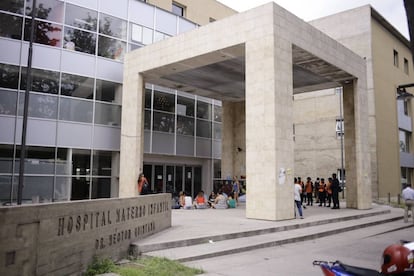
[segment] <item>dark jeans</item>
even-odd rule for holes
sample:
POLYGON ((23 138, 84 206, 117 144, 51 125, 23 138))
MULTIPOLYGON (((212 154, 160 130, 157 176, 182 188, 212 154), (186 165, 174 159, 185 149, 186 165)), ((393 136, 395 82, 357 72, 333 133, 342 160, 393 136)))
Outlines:
MULTIPOLYGON (((300 217, 301 217, 303 216, 302 207, 301 201, 296 201, 295 199, 295 203, 299 213, 300 217)), ((296 210, 295 212, 295 218, 296 216, 296 210)))
POLYGON ((335 207, 339 208, 339 197, 338 192, 334 192, 332 193, 333 207, 334 207, 337 208, 335 207))
POLYGON ((307 193, 307 204, 309 205, 313 205, 313 194, 311 193, 307 193))

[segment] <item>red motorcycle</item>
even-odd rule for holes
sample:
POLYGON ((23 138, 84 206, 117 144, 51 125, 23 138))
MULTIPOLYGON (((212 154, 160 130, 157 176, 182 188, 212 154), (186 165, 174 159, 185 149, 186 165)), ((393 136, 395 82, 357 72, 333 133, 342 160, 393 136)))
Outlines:
POLYGON ((400 276, 414 276, 414 242, 401 241, 401 244, 394 244, 387 247, 382 254, 382 261, 381 270, 379 271, 366 268, 353 266, 345 264, 339 261, 332 262, 322 261, 314 261, 312 265, 319 265, 324 276, 383 276, 387 275, 400 276))

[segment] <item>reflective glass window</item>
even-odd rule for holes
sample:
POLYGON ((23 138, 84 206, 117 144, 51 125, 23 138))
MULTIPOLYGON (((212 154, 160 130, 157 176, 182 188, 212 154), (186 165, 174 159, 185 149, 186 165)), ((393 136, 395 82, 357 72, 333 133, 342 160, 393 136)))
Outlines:
POLYGON ((172 13, 173 13, 180 16, 184 16, 185 11, 185 7, 177 3, 173 2, 172 5, 172 13))
POLYGON ((211 138, 211 123, 210 121, 198 120, 197 121, 197 128, 196 135, 199 137, 211 138))
POLYGON ((171 36, 168 35, 157 31, 155 31, 154 36, 154 42, 160 41, 165 39, 171 36))
POLYGON ((61 94, 67 96, 82 98, 89 99, 93 99, 94 79, 87 77, 76 75, 69 74, 65 73, 62 73, 61 82, 61 94))
POLYGON ((16 91, 12 91, 0 89, 0 114, 9 115, 16 115, 17 97, 17 93, 16 91))
POLYGON ((100 101, 111 102, 121 103, 122 85, 118 83, 102 80, 97 79, 96 82, 96 100, 100 101))
POLYGON ((80 100, 73 98, 60 98, 60 106, 59 119, 62 120, 82 122, 88 123, 92 123, 93 109, 93 105, 92 101, 86 100, 80 100))
POLYGON ((66 148, 58 148, 57 150, 56 169, 56 175, 71 175, 72 171, 71 155, 71 151, 66 148))
POLYGON ((146 89, 145 92, 145 108, 150 109, 151 109, 151 97, 152 91, 150 89, 146 89))
POLYGON ((111 176, 112 158, 112 152, 108 151, 97 151, 95 150, 93 154, 93 166, 92 175, 95 176, 111 176))
POLYGON ((195 103, 194 99, 187 98, 185 97, 177 96, 177 113, 178 115, 182 115, 194 117, 194 109, 195 103))
POLYGON ((11 200, 11 192, 12 182, 12 178, 13 177, 9 176, 0 175, 0 205, 6 205, 10 204, 11 200))
POLYGON ((213 124, 214 128, 214 139, 221 139, 222 131, 221 132, 222 128, 222 125, 218 123, 215 123, 213 124))
MULTIPOLYGON (((38 18, 61 23, 63 18, 63 1, 53 0, 36 0, 36 17, 38 18)), ((26 15, 30 15, 31 17, 32 10, 33 0, 26 0, 26 15)))
POLYGON ((13 163, 13 146, 11 145, 6 145, 2 144, 4 145, 0 145, 0 173, 6 173, 10 174, 14 171, 12 171, 13 163))
POLYGON ((208 119, 206 120, 211 120, 211 104, 200 101, 198 101, 197 104, 197 118, 208 119))
POLYGON ((90 199, 90 193, 91 177, 83 177, 75 176, 77 177, 72 177, 71 194, 71 200, 77 200, 90 199))
POLYGON ((23 20, 22 17, 10 15, 2 13, 0 13, 0 36, 20 40, 22 36, 21 34, 22 32, 22 24, 23 20))
POLYGON ((72 175, 77 177, 80 176, 90 175, 90 171, 91 151, 87 150, 73 149, 72 154, 72 175))
POLYGON ((1 0, 0 3, 0 10, 21 14, 23 14, 24 4, 24 0, 1 0))
POLYGON ((218 122, 222 122, 222 107, 217 105, 214 105, 214 121, 218 122))
POLYGON ((156 131, 174 133, 175 124, 174 115, 161 112, 154 112, 153 130, 156 131))
POLYGON ((177 134, 183 135, 187 135, 194 136, 194 118, 184 117, 186 116, 179 116, 178 114, 177 119, 177 134))
POLYGON ((115 126, 120 126, 121 122, 121 106, 112 104, 102 103, 96 102, 95 107, 95 123, 98 124, 108 125, 115 126))
POLYGON ((70 177, 56 177, 55 183, 54 196, 54 200, 55 202, 62 201, 66 201, 70 200, 70 193, 72 184, 71 182, 72 178, 70 177))
POLYGON ((126 43, 118 40, 102 36, 99 36, 98 45, 98 55, 104 57, 116 60, 123 60, 126 48, 126 43))
POLYGON ((14 65, 2 64, 0 62, 0 87, 15 89, 19 88, 18 87, 19 73, 19 67, 14 65))
POLYGON ((65 22, 66 24, 87 30, 95 31, 96 33, 97 27, 97 21, 98 13, 95 11, 81 7, 66 3, 66 7, 65 18, 65 22))
POLYGON ((102 198, 108 198, 110 197, 111 187, 111 178, 95 178, 95 176, 92 180, 92 190, 91 199, 102 198))
MULTIPOLYGON (((57 24, 52 23, 43 21, 35 20, 35 35, 34 42, 41 44, 58 47, 62 47, 62 26, 57 24)), ((28 41, 30 40, 30 36, 31 20, 26 18, 25 21, 24 40, 28 41)))
MULTIPOLYGON (((28 115, 31 117, 43 118, 52 119, 57 119, 57 104, 58 100, 57 96, 47 95, 34 93, 30 93, 29 106, 28 111, 28 115)), ((19 116, 23 116, 24 102, 25 94, 20 92, 19 103, 19 110, 18 112, 19 116)))
POLYGON ((95 54, 96 40, 96 34, 91 32, 83 31, 78 29, 67 27, 65 27, 64 32, 64 48, 68 49, 69 50, 73 50, 90 54, 95 54))
POLYGON ((119 38, 122 39, 126 39, 126 35, 127 23, 126 21, 119 18, 108 15, 101 13, 100 15, 99 32, 106 35, 119 38))
POLYGON ((53 186, 54 176, 24 176, 24 185, 22 193, 22 199, 23 203, 43 203, 52 202, 53 192, 53 186))
MULTIPOLYGON (((40 69, 32 68, 32 84, 31 91, 46 93, 57 94, 59 89, 59 73, 54 71, 40 69)), ((23 68, 22 71, 21 86, 21 90, 26 90, 26 74, 27 68, 23 68)))
POLYGON ((145 110, 144 117, 144 129, 149 130, 151 129, 151 111, 147 110, 145 110))
MULTIPOLYGON (((25 164, 25 174, 54 174, 55 148, 41 147, 27 147, 26 156, 24 164, 25 164)), ((15 172, 18 173, 20 165, 20 147, 16 151, 15 168, 15 172)))
POLYGON ((156 91, 154 91, 154 101, 153 106, 154 110, 158 110, 163 111, 174 113, 175 111, 175 96, 176 95, 167 93, 156 91))

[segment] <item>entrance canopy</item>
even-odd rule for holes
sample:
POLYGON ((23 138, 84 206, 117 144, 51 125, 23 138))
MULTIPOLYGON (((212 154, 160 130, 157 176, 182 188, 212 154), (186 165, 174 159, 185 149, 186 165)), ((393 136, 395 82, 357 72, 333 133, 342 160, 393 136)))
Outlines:
POLYGON ((269 3, 249 11, 223 19, 175 37, 149 45, 127 54, 125 58, 121 142, 120 197, 134 194, 130 184, 135 182, 143 161, 143 103, 145 82, 223 101, 222 175, 234 175, 236 164, 245 166, 248 184, 246 212, 247 217, 274 220, 293 218, 293 194, 292 189, 294 166, 294 142, 292 138, 293 114, 293 94, 335 87, 344 86, 345 130, 347 134, 345 148, 347 159, 347 186, 352 188, 352 194, 348 194, 348 206, 367 209, 371 204, 368 138, 368 123, 365 60, 310 25, 273 3, 269 3), (235 115, 229 110, 239 103, 244 103, 245 112, 236 116, 243 116, 242 124, 234 125, 235 115), (245 144, 245 155, 237 155, 233 149, 237 142, 245 144))

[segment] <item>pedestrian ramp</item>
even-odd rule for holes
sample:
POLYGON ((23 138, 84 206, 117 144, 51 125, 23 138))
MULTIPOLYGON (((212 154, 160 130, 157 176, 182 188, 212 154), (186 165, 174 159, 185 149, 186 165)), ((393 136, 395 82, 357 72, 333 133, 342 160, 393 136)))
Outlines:
POLYGON ((234 231, 221 234, 209 235, 191 238, 191 233, 182 232, 177 234, 175 238, 158 242, 153 239, 139 241, 131 244, 131 251, 134 256, 150 256, 163 257, 181 262, 185 262, 221 256, 263 248, 276 246, 303 241, 315 239, 349 231, 365 228, 370 229, 369 234, 374 235, 397 230, 403 228, 413 226, 412 224, 403 224, 403 212, 390 209, 381 209, 359 214, 346 215, 323 219, 319 219, 310 221, 302 220, 291 220, 289 224, 285 224, 277 226, 244 231, 234 231), (178 238, 176 237, 189 237, 187 238, 178 238))

